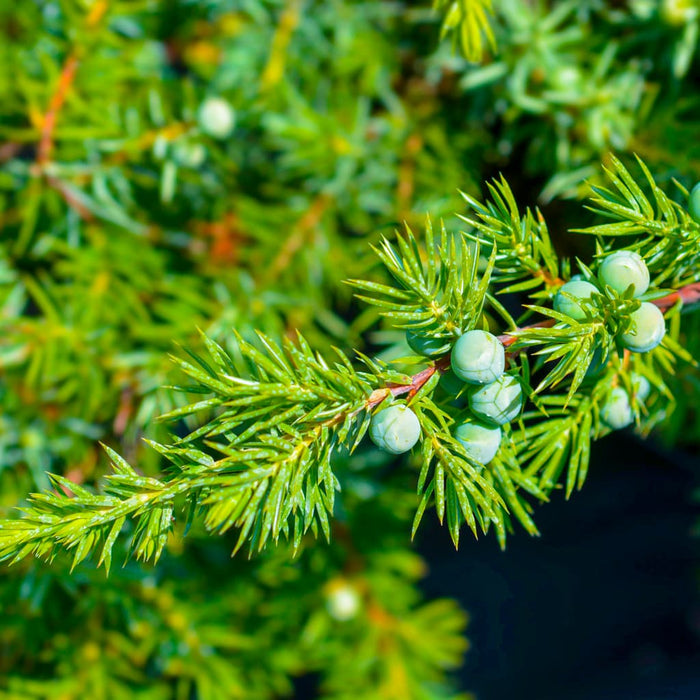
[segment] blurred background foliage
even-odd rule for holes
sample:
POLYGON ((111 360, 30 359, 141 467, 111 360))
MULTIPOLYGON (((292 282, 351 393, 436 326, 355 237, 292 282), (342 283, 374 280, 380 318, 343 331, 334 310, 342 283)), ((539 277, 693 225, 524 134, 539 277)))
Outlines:
MULTIPOLYGON (((564 229, 589 223, 580 201, 610 150, 645 157, 661 186, 674 178, 690 186, 700 175, 697 75, 698 3, 693 0, 566 1, 472 0, 409 2, 364 0, 26 0, 0 5, 0 185, 0 505, 4 516, 31 491, 48 487, 47 470, 91 485, 107 465, 98 440, 115 448, 146 473, 158 473, 158 453, 143 448, 142 437, 161 439, 167 429, 155 419, 184 400, 166 387, 176 379, 169 353, 200 349, 199 328, 226 346, 234 328, 247 338, 257 329, 277 337, 300 329, 319 350, 330 345, 373 352, 398 341, 396 333, 375 330, 376 313, 357 306, 342 279, 379 274, 368 244, 405 222, 419 228, 426 213, 453 226, 464 207, 458 189, 478 197, 483 180, 503 170, 523 203, 544 205, 561 251, 582 253, 564 229)), ((405 473, 369 448, 339 470, 344 488, 334 545, 314 545, 292 560, 283 548, 249 560, 230 560, 231 541, 172 537, 168 559, 156 569, 131 563, 108 578, 83 565, 70 576, 65 565, 19 564, 0 578, 0 698, 271 698, 293 694, 297 675, 318 674, 320 693, 327 698, 458 698, 446 675, 461 664, 466 616, 451 600, 422 601, 418 583, 426 568, 405 539, 414 499, 405 473)), ((666 436, 693 442, 700 433, 698 373, 687 369, 677 380, 678 409, 666 426, 666 436)), ((688 325, 687 346, 700 354, 698 318, 688 325)))

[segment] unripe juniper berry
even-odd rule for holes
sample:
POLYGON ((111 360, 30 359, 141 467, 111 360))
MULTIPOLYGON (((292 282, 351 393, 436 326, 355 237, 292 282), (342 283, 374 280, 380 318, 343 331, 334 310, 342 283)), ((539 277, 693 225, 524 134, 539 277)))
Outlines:
POLYGON ((449 351, 450 347, 449 343, 443 338, 433 338, 419 335, 409 330, 406 334, 406 341, 410 348, 417 354, 429 357, 434 357, 445 354, 449 351))
POLYGON ((582 305, 576 301, 576 299, 587 300, 599 290, 591 283, 584 280, 574 279, 564 284, 559 290, 554 300, 554 309, 578 321, 586 319, 586 313, 582 305), (567 298, 564 294, 569 295, 575 299, 567 298))
POLYGON ((408 451, 416 444, 420 437, 421 429, 417 416, 410 408, 404 405, 395 405, 381 410, 373 416, 370 427, 370 437, 377 446, 393 454, 398 454, 408 451))
POLYGON ((621 250, 614 253, 605 258, 601 264, 599 274, 601 281, 619 293, 624 293, 632 284, 634 297, 639 297, 647 291, 650 281, 649 271, 642 257, 637 252, 621 250))
POLYGON ((633 373, 631 376, 631 383, 634 394, 638 402, 644 402, 648 397, 651 390, 651 384, 647 378, 637 373, 633 373))
POLYGON ((700 182, 694 186, 689 195, 688 206, 688 211, 692 219, 700 224, 700 182))
POLYGON ((502 437, 502 432, 500 427, 495 427, 487 425, 477 421, 470 420, 457 427, 454 433, 455 438, 462 444, 467 454, 474 460, 482 464, 487 464, 494 458, 498 451, 502 437))
POLYGON ((451 358, 451 367, 457 377, 468 383, 477 384, 483 384, 494 381, 503 374, 505 367, 505 350, 503 345, 497 337, 487 331, 477 330, 472 330, 465 333, 458 339, 453 348, 451 358))
POLYGON ((175 144, 174 151, 174 157, 178 164, 184 167, 195 169, 200 167, 205 161, 207 153, 205 148, 202 144, 186 140, 183 140, 175 144))
POLYGON ((509 375, 502 375, 499 379, 473 391, 470 395, 469 404, 471 411, 479 418, 489 423, 500 425, 506 424, 517 417, 522 405, 522 391, 519 382, 513 377, 509 375))
POLYGON ((665 321, 662 313, 657 306, 649 302, 642 302, 641 306, 630 315, 631 323, 629 330, 621 335, 622 342, 626 348, 633 352, 648 352, 660 344, 665 334, 665 321))
POLYGON ((354 587, 347 583, 339 583, 331 588, 327 593, 326 602, 326 607, 330 615, 335 619, 339 621, 346 621, 355 617, 359 611, 361 606, 361 600, 360 595, 354 587))
POLYGON ((203 131, 214 138, 223 139, 229 136, 233 131, 235 124, 235 112, 232 106, 224 99, 217 97, 207 97, 201 105, 198 112, 198 121, 203 131))
POLYGON ((583 75, 580 69, 575 65, 562 65, 549 73, 548 77, 548 81, 553 88, 559 91, 570 93, 574 93, 580 90, 583 75))
POLYGON ((615 387, 611 391, 601 410, 600 415, 601 419, 609 428, 617 430, 624 428, 630 425, 634 422, 634 414, 631 407, 629 397, 626 391, 621 387, 615 387))

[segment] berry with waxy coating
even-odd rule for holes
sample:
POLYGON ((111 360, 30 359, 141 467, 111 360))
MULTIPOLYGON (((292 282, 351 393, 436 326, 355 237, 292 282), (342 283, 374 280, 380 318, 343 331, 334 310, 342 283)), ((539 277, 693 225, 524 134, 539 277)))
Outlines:
POLYGON ((548 81, 554 89, 568 93, 575 93, 580 90, 582 81, 584 76, 579 68, 575 65, 562 65, 549 73, 548 77, 548 81))
POLYGON ((470 420, 456 427, 454 434, 455 438, 460 442, 469 456, 474 460, 482 464, 488 464, 496 455, 500 446, 502 435, 501 428, 487 425, 477 421, 470 420))
POLYGON ((692 219, 700 224, 700 182, 694 186, 689 195, 688 206, 688 211, 692 219))
POLYGON ((468 383, 477 384, 484 384, 492 382, 502 375, 505 369, 505 350, 503 345, 497 337, 487 331, 479 330, 472 330, 465 333, 458 339, 453 348, 451 358, 451 367, 457 377, 468 383))
POLYGON ((614 253, 604 259, 600 267, 599 273, 601 281, 619 293, 624 293, 632 284, 633 288, 633 297, 639 297, 647 291, 650 281, 649 271, 642 257, 637 252, 621 250, 614 253))
POLYGON ((648 397, 651 390, 651 385, 648 379, 642 375, 635 373, 631 374, 631 383, 634 394, 638 402, 644 402, 648 397))
POLYGON ((626 391, 621 387, 615 387, 611 391, 607 399, 601 409, 600 416, 602 421, 609 427, 616 430, 624 428, 630 425, 634 422, 634 414, 631 407, 629 397, 626 391))
POLYGON ((628 331, 621 335, 622 342, 626 348, 633 352, 648 352, 660 344, 665 334, 665 321, 662 313, 657 306, 649 302, 642 302, 639 308, 630 315, 631 323, 628 331))
POLYGON ((381 410, 373 415, 370 427, 370 437, 375 444, 382 449, 393 454, 399 454, 410 450, 419 440, 421 433, 421 428, 417 417, 411 409, 404 405, 395 405, 381 410))
POLYGON ((406 341, 410 348, 417 354, 429 357, 433 357, 445 354, 449 351, 450 345, 444 338, 433 338, 424 336, 408 331, 406 334, 406 341))
POLYGON ((178 164, 184 167, 195 169, 200 167, 205 161, 207 153, 205 147, 199 143, 188 141, 179 141, 174 148, 174 157, 178 164))
POLYGON ((469 400, 469 406, 472 412, 479 418, 489 423, 503 425, 515 419, 519 414, 522 404, 522 390, 518 381, 510 375, 502 375, 497 380, 477 389, 471 393, 469 400))
POLYGON ((591 283, 587 281, 578 279, 573 279, 563 285, 556 294, 554 301, 554 309, 578 321, 586 319, 586 313, 582 305, 575 300, 587 300, 599 290, 591 283), (574 299, 567 298, 566 294, 574 299))
POLYGON ((361 605, 361 598, 359 593, 354 586, 344 582, 333 585, 328 591, 326 599, 326 607, 331 617, 339 621, 346 621, 355 617, 359 612, 361 605))
POLYGON ((221 139, 228 137, 233 131, 235 124, 235 112, 232 106, 225 100, 219 97, 208 97, 201 105, 198 112, 198 121, 203 131, 214 138, 221 139))

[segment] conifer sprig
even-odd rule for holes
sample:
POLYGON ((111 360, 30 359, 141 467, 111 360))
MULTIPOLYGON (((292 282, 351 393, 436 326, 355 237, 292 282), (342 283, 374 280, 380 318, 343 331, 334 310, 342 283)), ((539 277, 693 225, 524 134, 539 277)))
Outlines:
MULTIPOLYGON (((678 361, 694 361, 677 341, 679 319, 668 334, 658 309, 674 318, 700 301, 700 279, 686 266, 693 254, 680 255, 667 279, 688 279, 674 290, 646 285, 636 298, 634 285, 611 286, 598 266, 579 265, 586 295, 578 296, 556 275, 570 267, 557 259, 540 213, 521 215, 505 179, 489 186, 492 200, 487 206, 468 199, 479 220, 469 221, 477 232, 449 234, 443 225, 437 238, 428 220, 422 243, 410 230, 393 244, 385 239, 375 251, 392 281, 388 284, 354 279, 350 284, 394 326, 436 343, 435 357, 400 358, 393 365, 357 353, 357 363, 335 348, 331 360, 314 351, 301 334, 280 344, 260 332, 254 344, 237 335, 233 353, 204 335, 207 357, 188 351, 189 360, 176 359, 191 384, 176 388, 198 399, 163 415, 163 420, 180 422, 195 415, 202 425, 169 444, 150 443, 169 463, 161 479, 143 477, 115 452, 108 450, 114 469, 99 493, 52 476, 57 492, 33 495, 21 518, 0 522, 0 558, 15 561, 31 555, 52 559, 61 549, 72 552, 74 565, 99 550, 99 563, 110 566, 113 546, 122 528, 130 532, 132 556, 145 560, 159 559, 177 515, 182 514, 188 524, 198 517, 210 532, 239 531, 234 551, 247 544, 254 551, 284 537, 298 549, 306 532, 330 538, 336 495, 343 481, 337 465, 357 449, 375 415, 399 402, 398 415, 412 415, 414 440, 421 439, 414 532, 431 504, 457 546, 461 527, 465 522, 475 535, 494 530, 501 545, 516 521, 529 533, 538 534, 532 517, 534 501, 546 501, 553 490, 563 488, 567 497, 584 484, 589 465, 591 440, 633 422, 647 432, 673 404, 664 379, 678 361), (463 420, 473 420, 471 396, 479 387, 463 385, 456 395, 440 388, 453 363, 449 350, 455 339, 495 324, 493 310, 508 328, 496 339, 507 364, 506 384, 492 383, 532 402, 519 416, 520 400, 498 407, 496 449, 482 465, 454 430, 463 420), (528 313, 541 319, 519 327, 490 290, 492 281, 529 294, 528 313), (639 341, 632 359, 621 339, 635 332, 631 320, 646 304, 662 332, 648 349, 639 341), (491 248, 488 262, 480 261, 479 243, 491 248), (418 362, 425 366, 412 376, 402 371, 418 362), (623 406, 622 414, 610 408, 613 395, 623 406)), ((643 243, 679 234, 687 243, 697 232, 685 211, 656 194, 663 220, 678 209, 683 231, 648 225, 636 249, 652 256, 669 254, 667 247, 643 243)), ((639 206, 610 205, 616 216, 629 222, 656 215, 642 202, 643 191, 619 165, 616 182, 639 206)), ((605 260, 611 255, 601 235, 598 255, 605 260)))
POLYGON ((524 430, 516 435, 517 459, 526 476, 535 480, 539 488, 545 493, 549 493, 557 486, 562 472, 566 469, 565 492, 567 499, 575 488, 581 489, 587 475, 590 456, 590 446, 593 434, 599 429, 598 408, 601 396, 565 397, 555 395, 542 397, 541 406, 548 414, 544 420, 540 411, 528 411, 523 416, 524 430))
POLYGON ((132 554, 142 560, 157 560, 161 554, 171 528, 174 498, 188 489, 187 481, 175 481, 169 484, 137 474, 121 457, 106 447, 115 471, 106 477, 103 494, 96 494, 58 475, 50 476, 57 490, 53 493, 31 494, 29 506, 22 508, 23 518, 3 521, 0 525, 0 558, 15 562, 31 555, 51 561, 59 551, 73 552, 73 567, 95 551, 99 551, 99 563, 109 570, 112 558, 112 549, 119 534, 128 519, 133 523, 132 554))
POLYGON ((452 32, 456 43, 458 42, 466 59, 472 62, 481 61, 487 48, 495 53, 496 47, 495 37, 491 27, 492 15, 492 0, 434 0, 433 5, 435 9, 444 13, 444 17, 441 33, 442 38, 452 32))
POLYGON ((336 362, 330 363, 314 353, 301 335, 294 344, 287 339, 282 346, 261 335, 262 351, 239 337, 237 360, 210 339, 205 339, 210 354, 207 360, 189 352, 191 361, 178 360, 183 372, 195 382, 181 390, 208 397, 163 415, 164 420, 177 420, 194 413, 215 410, 215 415, 199 428, 170 445, 150 444, 170 463, 163 480, 141 477, 126 461, 108 448, 115 472, 107 477, 102 496, 55 476, 55 484, 73 493, 34 494, 22 518, 0 523, 0 557, 17 561, 29 555, 50 559, 60 550, 72 551, 75 565, 99 547, 101 563, 110 568, 112 548, 119 532, 129 521, 132 532, 131 554, 143 560, 158 560, 174 523, 174 511, 183 513, 189 522, 200 513, 208 530, 221 533, 235 527, 240 531, 236 550, 244 544, 258 550, 281 535, 291 538, 296 548, 307 530, 330 537, 330 522, 338 481, 332 470, 332 456, 339 450, 352 452, 366 431, 373 408, 390 396, 411 392, 417 396, 438 368, 434 367, 413 379, 364 357, 368 371, 357 371, 343 353, 336 349, 336 362))
MULTIPOLYGON (((656 285, 682 286, 695 281, 700 260, 700 224, 692 219, 686 210, 679 204, 671 199, 657 184, 649 169, 641 159, 637 157, 637 163, 642 172, 643 180, 641 185, 617 157, 611 156, 611 166, 604 169, 614 189, 593 185, 592 205, 588 208, 613 222, 574 230, 578 232, 608 238, 636 236, 629 248, 640 252, 648 266, 656 285), (643 186, 651 190, 651 199, 644 191, 643 186)), ((687 197, 688 191, 678 185, 680 192, 687 197)))
POLYGON ((349 284, 362 292, 358 297, 365 302, 380 309, 380 313, 397 327, 430 333, 433 337, 455 338, 476 325, 482 313, 495 261, 495 249, 480 277, 479 268, 479 248, 468 245, 463 234, 449 235, 443 223, 437 241, 434 235, 431 220, 426 221, 424 244, 420 244, 411 230, 407 228, 406 235, 397 237, 395 246, 386 239, 373 249, 395 282, 392 286, 364 280, 349 280, 349 284))
POLYGON ((446 516, 449 533, 457 546, 461 526, 465 521, 476 537, 479 531, 487 532, 492 522, 500 529, 504 529, 503 514, 505 504, 501 496, 489 481, 481 475, 481 466, 471 460, 459 442, 450 436, 449 426, 451 422, 450 418, 442 413, 432 402, 427 400, 417 405, 425 435, 421 451, 422 467, 418 481, 418 493, 421 497, 413 526, 414 536, 428 503, 434 500, 438 518, 442 523, 446 516))
POLYGON ((476 230, 466 235, 496 251, 496 257, 493 275, 494 282, 507 285, 499 291, 503 293, 531 290, 541 285, 548 287, 560 285, 558 256, 552 245, 545 220, 537 208, 534 213, 528 207, 522 216, 508 183, 503 176, 487 185, 491 199, 484 204, 462 192, 462 196, 476 215, 476 219, 465 216, 459 216, 476 230))

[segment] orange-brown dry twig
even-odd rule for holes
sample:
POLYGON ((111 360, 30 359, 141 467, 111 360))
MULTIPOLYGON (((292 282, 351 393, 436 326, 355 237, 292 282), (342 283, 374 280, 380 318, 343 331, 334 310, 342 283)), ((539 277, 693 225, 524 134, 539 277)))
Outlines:
POLYGON ((293 227, 290 234, 269 268, 266 277, 268 279, 274 279, 287 267, 295 253, 302 247, 310 233, 312 233, 319 224, 323 215, 330 204, 330 197, 325 194, 320 194, 314 199, 305 213, 293 227))
MULTIPOLYGON (((54 133, 59 114, 65 102, 75 77, 80 60, 78 47, 74 47, 69 53, 65 60, 55 89, 49 101, 49 105, 42 121, 41 133, 37 155, 37 163, 41 166, 45 166, 50 161, 54 145, 54 133)), ((108 0, 98 0, 91 9, 86 19, 88 29, 94 28, 100 21, 108 9, 108 0)))

